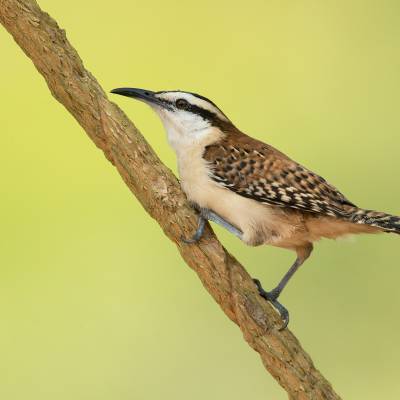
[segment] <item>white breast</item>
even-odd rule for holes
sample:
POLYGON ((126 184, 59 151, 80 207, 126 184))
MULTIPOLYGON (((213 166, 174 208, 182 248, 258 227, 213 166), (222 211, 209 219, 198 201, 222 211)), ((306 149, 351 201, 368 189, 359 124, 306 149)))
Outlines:
POLYGON ((204 147, 196 146, 177 153, 178 159, 178 168, 181 181, 181 185, 189 200, 195 203, 201 207, 211 209, 227 221, 240 229, 243 233, 243 241, 251 245, 258 245, 264 243, 271 243, 277 240, 281 239, 282 230, 283 226, 281 222, 284 215, 280 209, 262 204, 250 199, 241 196, 222 186, 211 179, 209 174, 210 172, 208 163, 203 158, 204 147))
MULTIPOLYGON (((284 240, 292 234, 293 228, 296 224, 288 222, 286 213, 277 207, 272 207, 241 196, 217 183, 211 179, 209 166, 203 158, 205 147, 221 140, 225 135, 220 129, 214 126, 200 115, 183 110, 171 110, 153 105, 154 110, 158 113, 167 133, 168 141, 175 151, 177 156, 179 173, 182 187, 189 200, 201 207, 210 209, 243 232, 242 240, 250 245, 258 245, 264 243, 269 243, 277 245, 278 242, 284 240)), ((226 119, 224 115, 220 115, 220 119, 226 119)))

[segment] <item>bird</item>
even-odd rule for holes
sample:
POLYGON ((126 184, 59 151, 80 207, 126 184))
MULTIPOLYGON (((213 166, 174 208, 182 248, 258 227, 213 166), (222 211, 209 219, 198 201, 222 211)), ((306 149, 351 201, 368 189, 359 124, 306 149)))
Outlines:
POLYGON ((313 244, 323 238, 334 239, 347 235, 366 233, 370 234, 384 232, 400 234, 400 217, 381 212, 360 208, 350 201, 337 189, 323 178, 290 158, 275 148, 240 131, 214 102, 199 94, 179 90, 157 91, 126 87, 113 89, 112 93, 132 98, 146 103, 158 114, 166 132, 168 141, 176 154, 180 184, 189 201, 199 213, 198 227, 192 238, 182 238, 183 242, 189 244, 196 243, 201 239, 207 221, 211 221, 223 227, 249 246, 270 245, 296 252, 296 259, 279 283, 270 291, 265 291, 258 279, 253 279, 259 293, 263 298, 272 304, 282 319, 280 330, 285 329, 289 322, 289 311, 278 299, 289 281, 313 251, 313 244))

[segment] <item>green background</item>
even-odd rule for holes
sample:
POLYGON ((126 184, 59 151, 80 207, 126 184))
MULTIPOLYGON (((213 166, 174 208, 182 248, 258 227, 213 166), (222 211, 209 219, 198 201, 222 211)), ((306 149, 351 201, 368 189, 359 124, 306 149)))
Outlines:
MULTIPOLYGON (((236 326, 226 318, 156 224, 149 218, 112 167, 65 109, 52 98, 42 78, 4 29, 0 29, 1 57, 0 264, 0 398, 9 400, 198 399, 286 399, 286 394, 265 371, 257 354, 248 347, 236 326)), ((112 2, 41 0, 39 4, 59 22, 89 68, 106 90, 121 86, 195 91, 213 99, 242 130, 272 144, 329 180, 358 205, 400 214, 399 169, 400 40, 399 1, 161 1, 116 0, 112 2)), ((398 260, 400 239, 393 234, 319 243, 315 252, 281 298, 293 315, 290 327, 340 394, 349 399, 398 399, 400 395, 398 334, 400 301, 398 260)), ((225 245, 267 288, 273 286, 293 261, 294 253, 268 247, 248 248, 219 228, 215 230, 225 245)), ((145 105, 115 95, 113 99, 129 114, 165 163, 175 171, 175 159, 157 117, 145 105)))

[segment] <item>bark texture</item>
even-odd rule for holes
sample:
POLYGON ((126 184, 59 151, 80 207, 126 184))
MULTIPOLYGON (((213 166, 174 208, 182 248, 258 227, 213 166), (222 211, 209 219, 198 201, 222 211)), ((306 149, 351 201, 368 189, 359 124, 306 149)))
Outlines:
POLYGON ((176 178, 162 163, 141 134, 118 107, 108 100, 105 93, 96 80, 84 67, 78 54, 68 41, 65 33, 50 16, 42 11, 34 0, 0 0, 0 21, 9 32, 45 79, 52 94, 75 118, 95 144, 102 150, 107 158, 116 168, 127 185, 146 210, 159 224, 168 238, 175 243, 183 259, 197 274, 205 287, 228 317, 239 326, 245 339, 252 348, 260 354, 264 366, 286 391, 290 399, 340 399, 329 383, 314 366, 313 362, 290 330, 278 331, 281 321, 270 305, 259 296, 251 278, 245 270, 223 247, 208 226, 204 238, 196 245, 186 245, 181 240, 182 235, 188 238, 196 229, 197 217, 189 206, 176 178))

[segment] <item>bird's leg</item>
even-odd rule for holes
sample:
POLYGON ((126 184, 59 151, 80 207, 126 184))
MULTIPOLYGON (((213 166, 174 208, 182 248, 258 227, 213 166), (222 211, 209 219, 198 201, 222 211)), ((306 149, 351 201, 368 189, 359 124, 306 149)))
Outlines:
POLYGON ((284 276, 276 287, 270 291, 265 291, 262 286, 260 281, 257 279, 253 279, 253 280, 257 287, 260 295, 272 304, 279 313, 283 321, 283 326, 279 329, 282 330, 286 328, 289 322, 289 313, 287 309, 277 300, 279 296, 290 279, 301 265, 303 261, 297 258, 295 262, 284 276))
POLYGON ((312 249, 311 243, 308 247, 298 250, 298 256, 293 264, 283 277, 279 283, 275 288, 268 292, 263 289, 261 282, 257 279, 252 279, 256 285, 260 295, 272 304, 279 313, 283 321, 283 326, 278 330, 284 330, 287 326, 289 322, 289 313, 287 309, 279 302, 277 300, 283 290, 289 281, 295 273, 304 262, 308 258, 311 253, 312 249))
POLYGON ((230 232, 240 239, 242 239, 243 233, 243 232, 225 220, 217 214, 209 209, 202 209, 201 211, 201 215, 208 220, 216 223, 230 232))
POLYGON ((188 244, 192 244, 198 242, 201 238, 204 232, 205 224, 206 220, 212 221, 223 227, 236 236, 241 239, 243 234, 240 230, 209 209, 201 208, 198 223, 198 227, 195 233, 192 238, 188 239, 182 238, 183 241, 188 244))

